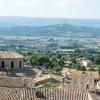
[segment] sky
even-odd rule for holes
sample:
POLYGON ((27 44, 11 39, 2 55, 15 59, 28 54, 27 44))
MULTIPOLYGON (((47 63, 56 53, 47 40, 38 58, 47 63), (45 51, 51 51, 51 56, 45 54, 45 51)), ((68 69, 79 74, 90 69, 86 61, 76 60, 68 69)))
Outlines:
POLYGON ((18 16, 35 17, 44 17, 61 18, 81 18, 96 19, 100 19, 100 0, 0 0, 0 16, 18 16))

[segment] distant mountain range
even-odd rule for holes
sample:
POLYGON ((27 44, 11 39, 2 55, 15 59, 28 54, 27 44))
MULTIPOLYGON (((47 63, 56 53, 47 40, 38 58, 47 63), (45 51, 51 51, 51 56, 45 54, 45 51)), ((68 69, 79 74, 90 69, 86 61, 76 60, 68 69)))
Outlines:
POLYGON ((94 37, 100 36, 100 28, 96 28, 88 27, 77 26, 66 24, 58 24, 56 25, 41 26, 35 27, 37 26, 33 27, 35 26, 20 26, 5 28, 7 27, 1 28, 0 29, 0 34, 3 35, 19 35, 23 36, 21 35, 32 36, 83 36, 87 37, 86 36, 90 37, 94 36, 92 37, 96 36, 94 37))
POLYGON ((64 35, 73 36, 100 36, 100 20, 98 19, 99 20, 93 19, 94 20, 90 19, 62 19, 58 18, 60 19, 52 18, 39 18, 23 17, 0 17, 0 34, 11 35, 26 35, 31 36, 35 35, 40 36, 38 35, 51 36, 49 35, 58 36, 66 36, 64 35))
POLYGON ((16 17, 10 16, 12 17, 8 16, 10 17, 3 16, 1 17, 0 18, 0 27, 5 27, 20 26, 45 26, 49 25, 64 24, 68 24, 78 26, 85 26, 96 27, 100 27, 100 19, 75 19, 61 18, 41 18, 27 17, 16 17))

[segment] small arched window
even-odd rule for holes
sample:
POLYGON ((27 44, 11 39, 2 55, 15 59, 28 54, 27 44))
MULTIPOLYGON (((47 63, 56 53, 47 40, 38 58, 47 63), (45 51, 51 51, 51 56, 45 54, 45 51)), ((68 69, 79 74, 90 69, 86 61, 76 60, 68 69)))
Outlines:
POLYGON ((2 63, 2 68, 5 68, 5 64, 3 60, 2 63))
POLYGON ((22 62, 20 60, 19 62, 19 68, 23 67, 22 66, 22 62))
POLYGON ((11 61, 11 68, 14 68, 14 61, 11 61))

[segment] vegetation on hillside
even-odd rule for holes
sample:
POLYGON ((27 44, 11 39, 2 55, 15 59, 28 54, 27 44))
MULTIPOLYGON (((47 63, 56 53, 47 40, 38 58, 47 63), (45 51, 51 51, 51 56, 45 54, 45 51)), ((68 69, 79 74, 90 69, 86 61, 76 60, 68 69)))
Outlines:
POLYGON ((51 73, 55 74, 53 73, 59 74, 63 68, 64 66, 64 61, 68 61, 72 62, 66 67, 79 70, 84 71, 86 71, 86 68, 84 66, 80 65, 80 62, 79 64, 78 59, 84 59, 92 61, 92 62, 94 66, 94 67, 92 66, 91 65, 89 70, 92 71, 100 71, 99 64, 100 66, 100 57, 98 56, 87 55, 79 54, 74 54, 66 56, 62 56, 58 54, 56 55, 52 54, 48 55, 50 54, 46 55, 39 55, 33 54, 31 58, 30 59, 30 65, 35 67, 40 66, 43 68, 48 69, 49 74, 50 73, 51 73))

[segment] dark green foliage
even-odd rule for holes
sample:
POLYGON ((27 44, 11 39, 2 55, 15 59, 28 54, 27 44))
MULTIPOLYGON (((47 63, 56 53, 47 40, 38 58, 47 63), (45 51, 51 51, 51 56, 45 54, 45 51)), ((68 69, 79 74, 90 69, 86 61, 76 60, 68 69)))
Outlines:
POLYGON ((47 56, 43 56, 33 55, 31 59, 30 60, 31 64, 34 65, 35 65, 48 66, 50 62, 49 57, 47 56))
POLYGON ((64 60, 60 57, 56 56, 52 56, 42 55, 33 55, 30 60, 31 65, 33 66, 40 65, 38 66, 43 66, 48 69, 50 68, 51 70, 53 67, 53 70, 58 71, 62 68, 64 64, 64 60))
POLYGON ((83 65, 81 68, 81 71, 86 71, 86 69, 83 65))
POLYGON ((93 56, 88 56, 87 59, 93 62, 95 57, 93 56))
POLYGON ((86 68, 85 67, 80 65, 81 64, 71 63, 73 64, 69 64, 69 68, 80 70, 82 71, 86 71, 86 68))
POLYGON ((64 66, 64 60, 62 59, 59 60, 59 65, 62 66, 64 66))
POLYGON ((96 64, 100 64, 100 57, 95 57, 94 60, 95 65, 96 64))
POLYGON ((96 66, 96 70, 100 72, 100 66, 96 66))
MULTIPOLYGON (((45 67, 43 68, 50 69, 52 73, 57 73, 62 74, 60 72, 63 68, 64 64, 65 63, 63 62, 68 60, 72 62, 72 63, 69 64, 68 67, 74 69, 81 70, 82 71, 86 71, 86 68, 83 66, 81 66, 77 59, 81 58, 82 60, 84 58, 93 62, 94 64, 99 65, 100 63, 100 57, 98 56, 89 55, 81 54, 71 54, 68 56, 62 56, 57 54, 55 55, 56 54, 39 55, 40 54, 36 55, 33 54, 30 60, 30 64, 35 67, 38 66, 45 67)), ((93 68, 88 69, 91 71, 95 71, 95 70, 94 66, 93 68)), ((99 67, 96 69, 100 71, 99 67)), ((29 62, 28 63, 29 65, 29 62)))
POLYGON ((95 71, 97 70, 93 67, 92 67, 87 71, 95 71))
POLYGON ((75 53, 81 53, 81 50, 79 49, 75 49, 75 53))
POLYGON ((43 88, 47 88, 48 89, 52 87, 55 88, 59 87, 61 84, 62 83, 57 82, 53 83, 47 82, 44 84, 43 83, 43 88))
POLYGON ((61 71, 63 69, 60 67, 54 67, 53 70, 55 70, 57 72, 61 71))
POLYGON ((100 66, 96 66, 96 70, 98 71, 100 77, 100 66))
POLYGON ((81 70, 81 67, 83 67, 79 64, 77 64, 76 67, 77 70, 81 70))
POLYGON ((76 59, 77 58, 73 57, 70 59, 73 63, 77 63, 76 59))

